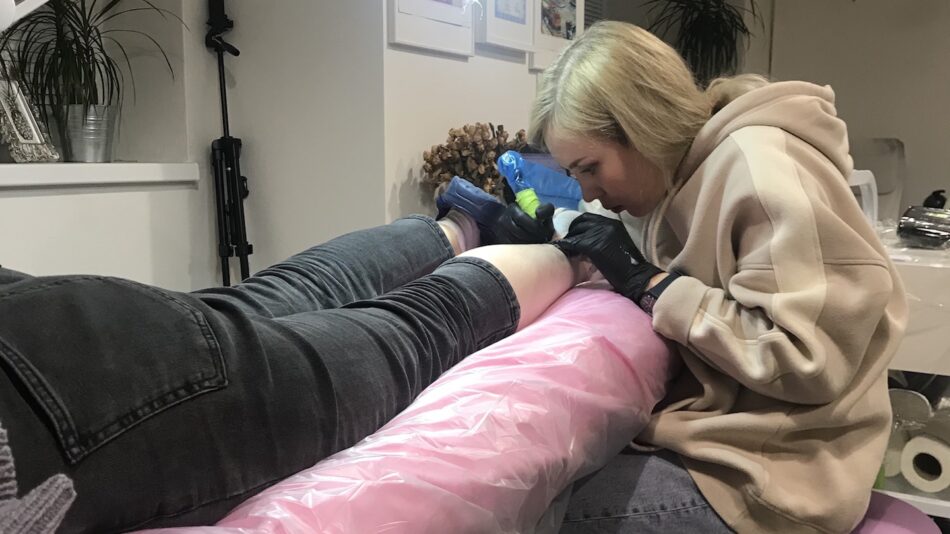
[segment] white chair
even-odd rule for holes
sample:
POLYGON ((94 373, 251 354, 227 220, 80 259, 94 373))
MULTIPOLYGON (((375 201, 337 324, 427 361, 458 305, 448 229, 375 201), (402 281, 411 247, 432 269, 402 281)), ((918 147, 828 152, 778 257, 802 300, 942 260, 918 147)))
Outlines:
POLYGON ((861 206, 862 210, 873 226, 878 219, 878 192, 876 180, 874 174, 868 170, 854 170, 848 179, 848 183, 853 192, 857 190, 855 195, 858 199, 861 206))

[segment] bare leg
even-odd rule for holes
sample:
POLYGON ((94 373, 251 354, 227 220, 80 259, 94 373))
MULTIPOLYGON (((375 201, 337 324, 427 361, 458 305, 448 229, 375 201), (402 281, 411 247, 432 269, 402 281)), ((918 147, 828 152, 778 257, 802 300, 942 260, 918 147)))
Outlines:
POLYGON ((519 330, 532 322, 565 292, 576 285, 589 279, 591 270, 590 264, 579 260, 569 259, 553 245, 498 245, 477 248, 477 230, 474 220, 459 212, 453 212, 453 217, 437 221, 451 244, 457 256, 481 258, 491 263, 503 274, 514 290, 521 308, 521 317, 518 326, 519 330))
POLYGON ((591 265, 577 260, 570 260, 553 245, 498 245, 478 248, 460 254, 461 257, 477 257, 492 263, 505 277, 514 290, 521 308, 521 315, 518 327, 520 329, 531 323, 562 295, 577 284, 588 280, 591 265))
POLYGON ((449 212, 447 216, 437 222, 439 226, 449 241, 456 255, 460 254, 468 250, 476 248, 480 245, 479 231, 474 219, 459 211, 454 210, 449 212))

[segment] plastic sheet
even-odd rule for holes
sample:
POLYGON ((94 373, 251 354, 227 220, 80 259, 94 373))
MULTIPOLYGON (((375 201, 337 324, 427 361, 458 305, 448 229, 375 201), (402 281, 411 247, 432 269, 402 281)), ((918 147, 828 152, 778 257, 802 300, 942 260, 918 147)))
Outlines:
POLYGON ((607 291, 576 289, 567 294, 530 327, 464 360, 424 391, 410 407, 369 438, 276 485, 245 502, 214 527, 166 529, 165 533, 214 534, 264 532, 378 533, 497 533, 534 532, 549 505, 571 482, 600 468, 643 428, 676 365, 665 343, 653 332, 650 319, 628 300, 607 291))
POLYGON ((521 154, 516 151, 509 151, 499 157, 498 164, 499 172, 503 175, 516 193, 524 187, 532 188, 541 202, 550 203, 556 207, 576 210, 582 198, 582 193, 579 183, 574 179, 566 175, 549 154, 521 154), (516 182, 523 182, 520 186, 516 182))
POLYGON ((950 329, 950 286, 946 282, 950 272, 950 250, 933 250, 907 247, 896 235, 894 221, 888 221, 878 225, 878 233, 898 271, 903 282, 909 309, 909 316, 905 336, 892 363, 891 368, 932 374, 937 373, 950 375, 950 329))
POLYGON ((897 234, 897 222, 888 220, 878 223, 878 234, 886 248, 891 259, 899 266, 903 264, 925 267, 942 268, 950 269, 950 249, 928 249, 908 246, 897 234))

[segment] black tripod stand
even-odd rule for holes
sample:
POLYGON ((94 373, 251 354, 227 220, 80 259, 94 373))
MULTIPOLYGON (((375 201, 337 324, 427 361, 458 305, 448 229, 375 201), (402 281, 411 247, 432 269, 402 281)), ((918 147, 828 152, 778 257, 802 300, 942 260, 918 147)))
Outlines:
POLYGON ((206 45, 217 54, 223 127, 223 137, 212 142, 212 158, 217 216, 218 252, 221 262, 223 285, 230 286, 230 257, 235 256, 239 257, 241 280, 249 277, 249 267, 248 256, 253 253, 253 247, 247 240, 243 200, 248 196, 247 178, 241 175, 240 167, 241 139, 230 136, 224 63, 224 57, 226 53, 237 56, 241 53, 237 48, 224 41, 222 35, 233 28, 234 24, 226 15, 224 9, 224 0, 209 0, 209 30, 206 36, 206 45))

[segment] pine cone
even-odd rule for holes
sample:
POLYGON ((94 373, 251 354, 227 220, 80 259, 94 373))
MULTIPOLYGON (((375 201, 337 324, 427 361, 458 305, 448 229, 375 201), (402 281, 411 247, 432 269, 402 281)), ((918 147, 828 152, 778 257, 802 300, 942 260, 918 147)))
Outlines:
POLYGON ((526 133, 520 129, 510 141, 510 135, 502 125, 495 126, 491 123, 478 123, 449 129, 445 144, 433 146, 423 152, 423 163, 421 170, 423 182, 431 185, 436 192, 456 175, 463 177, 489 193, 500 197, 502 192, 502 183, 496 167, 496 160, 498 155, 508 150, 522 150, 526 144, 526 133))

